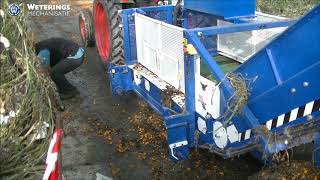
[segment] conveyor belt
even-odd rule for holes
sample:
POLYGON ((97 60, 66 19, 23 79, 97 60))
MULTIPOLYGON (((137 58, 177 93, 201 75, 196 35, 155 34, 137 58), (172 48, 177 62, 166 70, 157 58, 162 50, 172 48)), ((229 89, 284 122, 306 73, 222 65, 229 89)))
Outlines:
MULTIPOLYGON (((228 73, 232 71, 237 67, 241 64, 240 63, 232 59, 228 58, 224 56, 219 55, 219 56, 214 57, 216 61, 223 71, 224 73, 228 73)), ((213 81, 215 81, 210 72, 204 63, 200 63, 201 74, 202 76, 207 78, 213 81)))

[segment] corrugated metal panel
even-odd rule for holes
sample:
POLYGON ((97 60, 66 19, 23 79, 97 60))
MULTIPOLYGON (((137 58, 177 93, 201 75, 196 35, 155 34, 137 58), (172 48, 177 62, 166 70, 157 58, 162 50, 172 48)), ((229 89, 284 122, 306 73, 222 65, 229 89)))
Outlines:
POLYGON ((183 45, 183 29, 151 18, 145 16, 140 14, 135 14, 136 34, 137 53, 138 61, 141 64, 165 81, 177 89, 184 92, 184 67, 183 60, 184 62, 183 45))

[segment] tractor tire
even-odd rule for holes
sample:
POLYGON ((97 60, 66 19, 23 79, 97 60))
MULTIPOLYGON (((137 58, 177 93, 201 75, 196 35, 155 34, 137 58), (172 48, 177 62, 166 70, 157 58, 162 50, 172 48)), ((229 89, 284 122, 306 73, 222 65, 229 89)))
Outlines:
POLYGON ((120 27, 122 20, 118 13, 121 8, 120 4, 116 4, 111 0, 95 0, 93 9, 94 25, 94 32, 96 45, 97 49, 100 59, 105 66, 108 63, 119 65, 123 65, 124 63, 123 38, 122 30, 120 27))
POLYGON ((93 20, 91 11, 88 9, 84 9, 83 11, 82 9, 79 15, 79 30, 82 41, 85 47, 93 47, 95 43, 94 40, 94 39, 93 20))

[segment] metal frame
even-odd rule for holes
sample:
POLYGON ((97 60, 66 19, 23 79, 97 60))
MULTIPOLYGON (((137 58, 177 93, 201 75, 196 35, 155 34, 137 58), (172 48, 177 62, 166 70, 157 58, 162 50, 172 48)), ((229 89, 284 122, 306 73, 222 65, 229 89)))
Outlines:
MULTIPOLYGON (((260 151, 260 159, 268 160, 271 154, 296 146, 303 143, 314 141, 315 147, 315 152, 314 156, 316 165, 320 167, 320 141, 319 128, 320 121, 319 117, 320 111, 313 111, 309 116, 300 116, 295 120, 266 131, 267 119, 261 119, 261 115, 257 114, 263 108, 255 101, 260 100, 275 102, 277 100, 273 98, 274 93, 287 91, 289 87, 296 86, 304 78, 314 77, 308 82, 313 83, 318 81, 317 76, 320 63, 308 64, 304 64, 305 69, 295 76, 292 76, 293 80, 284 79, 272 49, 282 44, 296 39, 285 39, 296 31, 300 33, 307 33, 313 29, 308 28, 304 28, 312 19, 318 17, 320 6, 317 7, 299 21, 287 21, 254 23, 244 22, 243 19, 234 19, 231 21, 241 23, 227 26, 190 29, 183 31, 189 45, 195 48, 196 53, 187 52, 184 59, 185 87, 185 105, 184 109, 179 108, 173 109, 162 106, 161 101, 161 89, 151 82, 145 77, 141 77, 141 84, 138 85, 133 82, 133 77, 134 71, 131 67, 138 62, 132 58, 132 51, 136 51, 136 49, 132 49, 130 35, 130 22, 132 22, 135 13, 145 14, 149 12, 158 12, 162 11, 167 13, 166 22, 172 25, 172 16, 173 6, 159 6, 157 7, 151 7, 123 10, 122 17, 124 41, 125 65, 121 66, 117 66, 109 65, 108 72, 111 84, 112 94, 116 95, 125 93, 129 91, 133 91, 153 108, 158 113, 163 117, 167 133, 167 140, 169 148, 169 156, 172 160, 177 161, 187 158, 189 148, 197 146, 205 147, 225 158, 235 156, 243 153, 260 151), (239 67, 235 72, 240 73, 250 72, 255 67, 259 72, 263 72, 265 67, 259 67, 252 62, 258 62, 264 52, 267 57, 275 79, 275 83, 269 91, 264 91, 264 93, 253 97, 237 116, 232 119, 234 125, 242 137, 249 129, 251 133, 247 139, 242 139, 237 142, 230 143, 223 149, 217 148, 212 138, 213 132, 210 134, 198 134, 196 119, 201 116, 195 112, 195 59, 199 56, 209 69, 214 77, 217 81, 225 99, 229 99, 233 95, 235 91, 225 79, 225 75, 215 60, 205 47, 201 40, 209 36, 222 34, 288 26, 292 26, 285 33, 259 52, 248 61, 239 67), (270 138, 280 134, 278 140, 270 142, 270 138), (295 142, 288 135, 288 130, 294 138, 300 139, 295 142), (150 83, 149 90, 146 90, 146 83, 150 83)), ((316 87, 310 87, 309 92, 313 94, 309 96, 299 96, 298 103, 290 102, 286 102, 284 106, 285 112, 280 113, 277 109, 273 109, 274 113, 270 119, 292 110, 296 107, 305 106, 310 101, 320 99, 320 94, 314 90, 316 87)), ((205 121, 207 126, 212 129, 215 120, 209 117, 202 117, 205 121)), ((185 17, 183 26, 187 27, 187 17, 185 17)), ((315 23, 310 25, 319 25, 315 23)), ((291 93, 295 93, 292 89, 291 93)))

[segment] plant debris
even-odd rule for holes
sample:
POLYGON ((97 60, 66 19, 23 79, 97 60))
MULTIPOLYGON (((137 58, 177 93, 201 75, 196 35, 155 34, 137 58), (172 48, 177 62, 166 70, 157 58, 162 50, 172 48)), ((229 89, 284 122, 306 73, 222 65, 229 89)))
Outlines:
POLYGON ((44 76, 38 70, 38 62, 32 48, 33 44, 32 35, 28 34, 25 23, 23 12, 16 16, 8 16, 8 0, 0 1, 0 5, 5 12, 4 18, 0 18, 0 36, 9 40, 11 46, 1 50, 0 69, 1 69, 0 88, 1 120, 0 127, 0 179, 33 179, 37 172, 44 170, 45 167, 43 159, 48 147, 49 139, 53 131, 56 110, 60 101, 56 93, 54 85, 48 77, 44 76))
POLYGON ((274 180, 286 180, 284 179, 297 180, 304 179, 317 180, 320 176, 320 172, 316 167, 315 168, 311 162, 292 161, 290 162, 284 162, 280 164, 269 167, 264 168, 256 174, 250 177, 249 179, 255 179, 274 180))
POLYGON ((225 113, 223 114, 222 119, 224 119, 224 126, 230 125, 228 124, 231 123, 232 118, 238 114, 247 103, 249 94, 249 88, 246 83, 246 79, 243 76, 239 74, 230 73, 226 75, 226 78, 229 82, 231 87, 235 90, 234 94, 230 97, 227 103, 227 109, 225 113))
POLYGON ((184 96, 182 92, 178 91, 177 89, 172 86, 166 86, 166 89, 161 91, 161 102, 162 106, 170 108, 172 108, 173 102, 172 97, 175 96, 179 95, 182 96, 182 95, 184 96))

